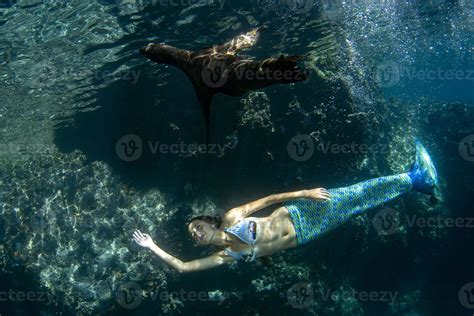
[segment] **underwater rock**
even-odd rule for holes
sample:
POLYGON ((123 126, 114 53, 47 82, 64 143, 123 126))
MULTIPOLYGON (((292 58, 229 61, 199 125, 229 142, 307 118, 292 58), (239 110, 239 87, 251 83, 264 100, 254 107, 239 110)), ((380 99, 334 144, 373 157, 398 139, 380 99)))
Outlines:
POLYGON ((85 314, 98 313, 116 305, 113 293, 120 285, 132 278, 141 282, 163 280, 162 271, 148 262, 148 254, 133 244, 130 237, 133 230, 139 228, 154 235, 158 228, 176 212, 176 208, 166 204, 165 197, 156 190, 144 193, 125 188, 105 164, 99 162, 85 163, 85 158, 81 153, 66 154, 36 155, 33 163, 29 160, 1 160, 0 177, 12 181, 2 183, 1 190, 4 198, 0 214, 3 224, 5 242, 0 249, 0 271, 7 271, 12 264, 20 263, 39 276, 39 283, 56 297, 63 297, 58 303, 67 309, 85 314))
POLYGON ((253 128, 273 129, 273 123, 271 118, 270 107, 270 101, 265 92, 255 91, 250 93, 240 101, 243 106, 242 112, 240 116, 241 120, 240 124, 244 126, 247 125, 253 128))

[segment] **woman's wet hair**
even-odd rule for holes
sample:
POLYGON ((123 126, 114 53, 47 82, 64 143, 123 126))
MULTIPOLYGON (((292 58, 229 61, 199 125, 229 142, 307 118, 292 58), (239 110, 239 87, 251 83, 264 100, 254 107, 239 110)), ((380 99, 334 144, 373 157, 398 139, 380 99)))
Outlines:
POLYGON ((208 215, 201 215, 193 217, 188 223, 187 226, 189 226, 193 221, 198 220, 204 221, 207 222, 212 225, 216 228, 218 229, 221 225, 222 224, 222 220, 221 216, 217 215, 212 216, 208 215))

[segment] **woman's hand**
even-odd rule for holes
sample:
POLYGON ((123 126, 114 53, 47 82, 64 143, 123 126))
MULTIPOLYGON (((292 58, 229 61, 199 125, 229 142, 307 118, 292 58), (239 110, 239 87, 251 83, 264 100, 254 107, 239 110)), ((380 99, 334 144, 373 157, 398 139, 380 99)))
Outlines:
POLYGON ((305 194, 307 198, 312 199, 318 201, 329 201, 330 199, 330 194, 326 189, 322 188, 315 188, 317 189, 305 190, 305 194))
POLYGON ((152 248, 150 247, 154 245, 154 242, 150 236, 151 235, 141 233, 139 230, 136 230, 133 234, 134 239, 137 244, 143 247, 148 248, 152 248))

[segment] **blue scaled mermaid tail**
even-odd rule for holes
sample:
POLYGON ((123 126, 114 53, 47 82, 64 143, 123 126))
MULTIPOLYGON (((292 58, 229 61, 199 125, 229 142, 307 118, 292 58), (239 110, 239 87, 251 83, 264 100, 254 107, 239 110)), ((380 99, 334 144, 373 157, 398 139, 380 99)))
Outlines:
POLYGON ((439 185, 438 180, 438 175, 436 169, 432 160, 429 154, 421 142, 417 140, 416 143, 416 159, 412 170, 408 173, 412 181, 413 185, 413 190, 424 193, 431 196, 432 198, 436 199, 438 194, 437 190, 439 185))
POLYGON ((421 143, 416 141, 416 160, 411 172, 368 180, 351 186, 327 190, 331 196, 331 201, 319 202, 304 198, 286 202, 284 205, 287 209, 294 225, 298 244, 303 244, 315 239, 339 226, 354 216, 363 212, 382 205, 411 191, 417 191, 434 196, 438 185, 437 173, 433 163, 428 153, 421 143))

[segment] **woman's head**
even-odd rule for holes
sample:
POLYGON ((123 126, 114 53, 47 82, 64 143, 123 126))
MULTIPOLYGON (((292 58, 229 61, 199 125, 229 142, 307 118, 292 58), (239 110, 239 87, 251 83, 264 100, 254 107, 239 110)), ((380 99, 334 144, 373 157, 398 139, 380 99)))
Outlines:
POLYGON ((201 216, 197 216, 191 219, 187 225, 188 231, 192 238, 196 241, 201 245, 208 245, 212 239, 215 233, 221 225, 222 221, 219 216, 209 216, 203 215, 201 216))

